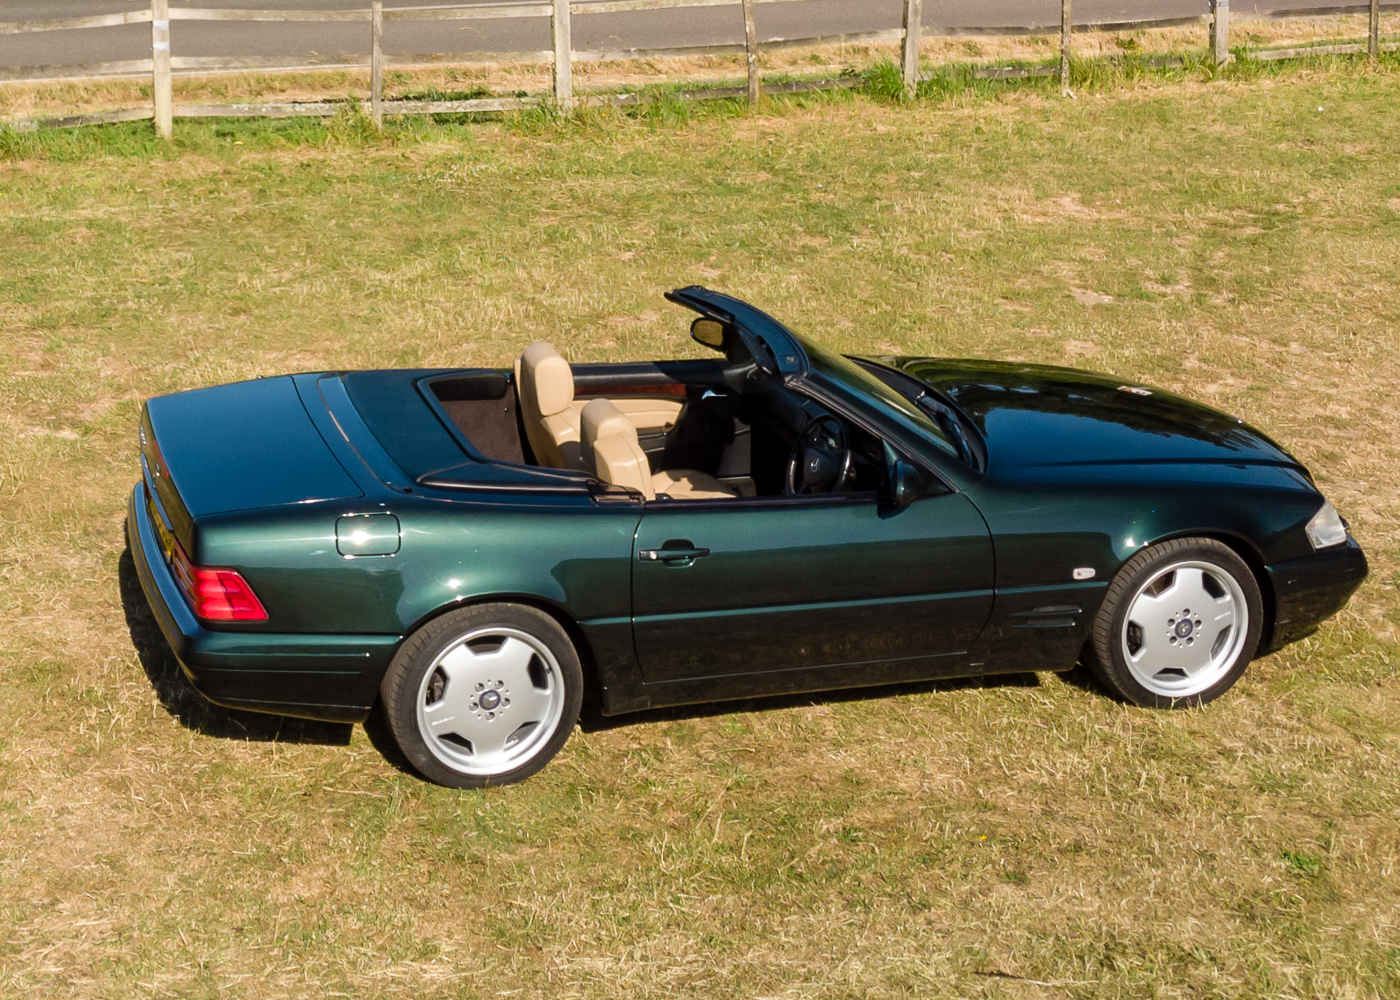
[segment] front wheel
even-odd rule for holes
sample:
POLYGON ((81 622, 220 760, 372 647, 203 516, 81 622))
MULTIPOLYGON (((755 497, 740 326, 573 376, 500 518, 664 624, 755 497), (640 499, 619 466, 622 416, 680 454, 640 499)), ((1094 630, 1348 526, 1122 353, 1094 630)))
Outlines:
POLYGON ((1223 694, 1240 678, 1257 649, 1263 624, 1263 610, 1259 587, 1251 570, 1233 550, 1212 538, 1176 539, 1147 548, 1130 558, 1113 581, 1093 625, 1086 661, 1101 682, 1129 701, 1146 707, 1183 707, 1203 704, 1223 694))
POLYGON ((434 619, 404 642, 381 684, 381 702, 396 743, 416 769, 427 779, 450 787, 471 788, 520 782, 542 768, 565 744, 579 715, 583 684, 578 655, 563 628, 547 614, 524 605, 498 603, 470 606, 434 619))

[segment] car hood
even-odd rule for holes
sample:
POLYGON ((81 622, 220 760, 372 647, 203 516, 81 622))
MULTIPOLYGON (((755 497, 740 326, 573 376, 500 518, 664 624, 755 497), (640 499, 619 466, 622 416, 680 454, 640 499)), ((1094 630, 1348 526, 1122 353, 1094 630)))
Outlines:
POLYGON ((892 364, 954 402, 976 425, 987 443, 989 475, 1005 478, 1066 479, 1129 477, 1138 481, 1157 477, 1180 480, 1192 468, 1208 479, 1228 479, 1228 470, 1274 468, 1296 483, 1307 470, 1270 438, 1241 420, 1172 393, 1111 377, 1065 368, 1027 364, 898 357, 892 364))

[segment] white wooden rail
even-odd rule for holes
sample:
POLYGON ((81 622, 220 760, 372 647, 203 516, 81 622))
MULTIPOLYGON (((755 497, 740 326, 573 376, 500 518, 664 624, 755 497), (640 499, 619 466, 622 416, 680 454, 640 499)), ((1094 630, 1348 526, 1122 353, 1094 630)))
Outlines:
MULTIPOLYGON (((681 92, 683 98, 746 96, 754 104, 762 98, 761 54, 764 50, 832 44, 898 42, 901 46, 900 69, 905 92, 912 96, 920 80, 919 45, 921 36, 1043 35, 1059 29, 1059 66, 995 67, 975 70, 975 77, 995 79, 1056 75, 1067 90, 1070 78, 1072 38, 1075 32, 1113 32, 1207 24, 1211 53, 1218 66, 1229 60, 1230 0, 1204 0, 1210 11, 1203 15, 1124 22, 1072 23, 1071 0, 1061 0, 1059 25, 980 27, 923 27, 922 0, 904 0, 901 28, 793 39, 775 38, 759 41, 754 7, 807 0, 563 0, 408 9, 386 8, 377 0, 367 9, 315 10, 171 8, 168 0, 151 0, 149 9, 63 19, 0 23, 0 35, 7 35, 151 23, 152 58, 69 66, 0 67, 0 82, 152 74, 152 107, 54 119, 23 125, 56 127, 151 119, 162 137, 171 138, 174 117, 327 116, 344 107, 339 102, 279 103, 205 106, 173 105, 172 74, 266 69, 365 67, 371 69, 371 115, 377 127, 385 114, 425 114, 506 111, 538 104, 533 98, 492 98, 452 101, 386 101, 383 97, 383 70, 388 66, 524 63, 553 64, 553 104, 566 115, 577 105, 632 105, 641 99, 633 94, 594 95, 576 102, 572 80, 573 63, 716 54, 743 54, 746 59, 748 87, 681 92), (369 56, 311 57, 191 57, 172 54, 170 24, 177 21, 208 21, 361 23, 369 26, 369 56), (744 43, 641 49, 576 50, 572 43, 572 17, 700 7, 736 8, 744 30, 744 43), (386 57, 381 48, 385 22, 492 20, 511 18, 549 18, 553 45, 550 50, 386 57)), ((1369 13, 1368 42, 1242 51, 1240 57, 1262 60, 1367 52, 1373 62, 1380 52, 1400 50, 1400 43, 1380 43, 1379 12, 1400 10, 1400 2, 1368 1, 1360 4, 1265 10, 1233 15, 1233 20, 1322 17, 1341 14, 1369 13)), ((855 84, 859 77, 769 85, 769 91, 789 93, 855 84)), ((1159 65, 1182 65, 1179 59, 1155 60, 1159 65)))

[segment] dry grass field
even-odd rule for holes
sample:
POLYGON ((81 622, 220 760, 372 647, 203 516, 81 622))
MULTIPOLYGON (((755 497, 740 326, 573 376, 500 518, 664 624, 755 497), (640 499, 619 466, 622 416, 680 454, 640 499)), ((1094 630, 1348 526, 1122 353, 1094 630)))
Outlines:
POLYGON ((0 997, 589 997, 1385 998, 1400 995, 1400 211, 1400 65, 1317 65, 1238 80, 1140 80, 1062 100, 1035 87, 894 106, 857 95, 665 116, 592 114, 571 125, 535 118, 369 134, 355 122, 182 124, 177 148, 157 150, 139 126, 0 150, 0 705, 0 997), (430 786, 396 769, 364 730, 226 712, 203 705, 180 680, 134 585, 121 530, 142 397, 280 371, 398 365, 504 364, 527 343, 547 337, 577 361, 689 354, 684 317, 661 292, 696 280, 749 297, 808 334, 845 350, 1021 359, 1102 369, 1199 397, 1265 428, 1306 461, 1369 551, 1373 574, 1348 609, 1313 638, 1256 663, 1234 692, 1203 710, 1167 713, 1123 707, 1075 676, 1032 675, 591 722, 546 770, 523 785, 466 794, 430 786))

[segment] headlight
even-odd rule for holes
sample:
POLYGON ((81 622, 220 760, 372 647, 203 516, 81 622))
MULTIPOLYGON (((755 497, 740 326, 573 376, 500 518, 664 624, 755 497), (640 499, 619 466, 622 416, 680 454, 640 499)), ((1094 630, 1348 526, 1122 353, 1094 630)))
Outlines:
POLYGON ((1308 523, 1305 530, 1314 549, 1321 549, 1346 543, 1347 537, 1347 526, 1331 503, 1325 501, 1323 505, 1308 523))

